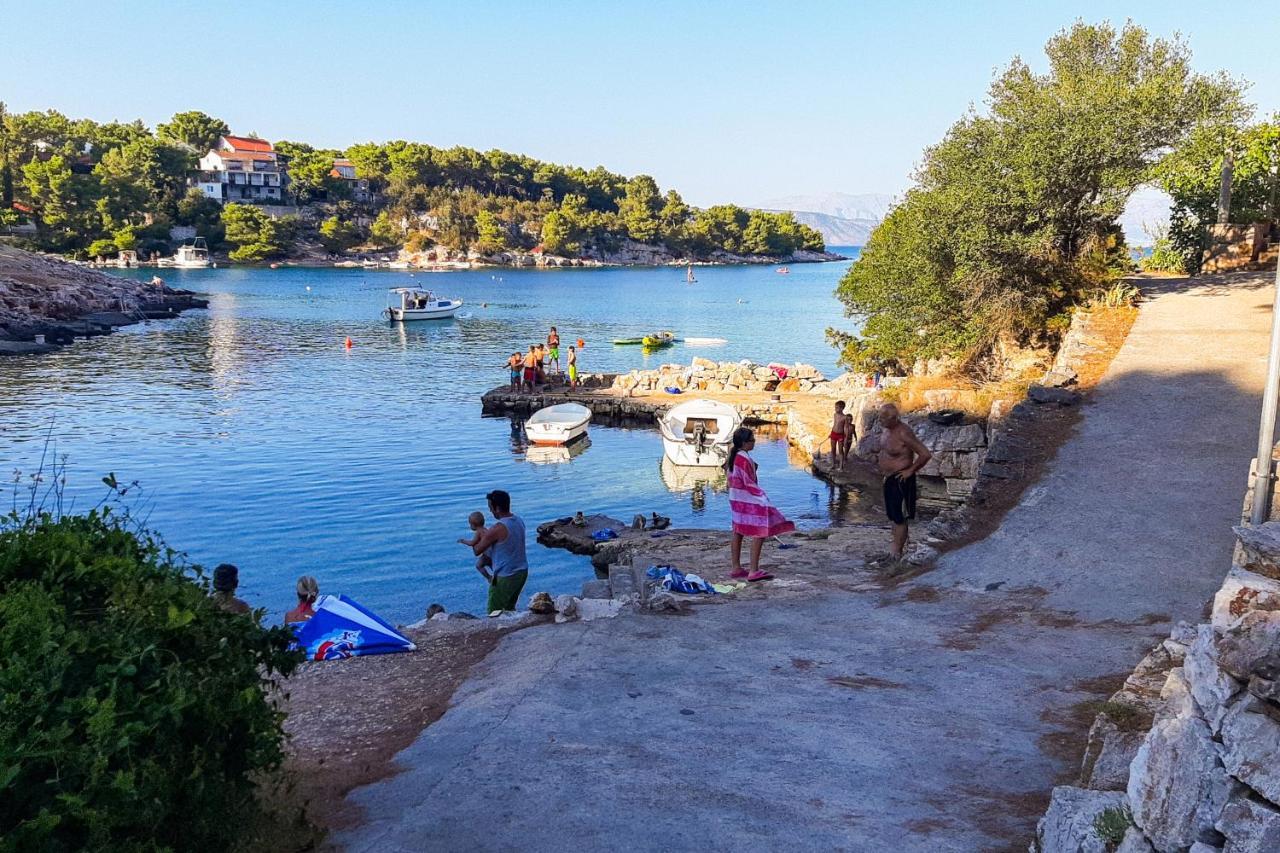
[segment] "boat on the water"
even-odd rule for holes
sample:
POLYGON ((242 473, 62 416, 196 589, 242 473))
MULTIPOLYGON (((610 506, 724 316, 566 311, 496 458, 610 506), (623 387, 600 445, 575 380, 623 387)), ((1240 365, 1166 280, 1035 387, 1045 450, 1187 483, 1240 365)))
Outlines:
POLYGON ((785 266, 776 269, 777 274, 789 274, 790 272, 789 268, 785 266))
POLYGON ((525 423, 525 433, 531 443, 542 446, 555 445, 564 445, 585 434, 592 414, 591 410, 581 404, 573 403, 562 403, 542 408, 533 414, 525 423))
POLYGON ((640 337, 613 339, 612 344, 617 345, 638 345, 648 348, 660 348, 672 345, 680 340, 671 331, 662 331, 648 334, 640 337))
POLYGON ((436 320, 452 318, 463 304, 462 300, 441 298, 431 291, 417 288, 402 287, 389 289, 389 294, 395 294, 396 298, 383 312, 383 316, 392 321, 436 320))
POLYGON ((190 269, 197 268, 208 268, 211 264, 207 244, 204 238, 197 237, 179 247, 172 258, 159 259, 158 265, 163 267, 184 268, 190 269))
POLYGON ((590 437, 584 437, 564 445, 529 445, 525 451, 525 461, 532 464, 552 464, 568 462, 582 454, 591 444, 590 437))
POLYGON ((724 465, 734 432, 742 423, 742 417, 733 406, 713 400, 692 400, 673 407, 659 419, 659 428, 662 438, 665 457, 678 466, 711 467, 724 465))

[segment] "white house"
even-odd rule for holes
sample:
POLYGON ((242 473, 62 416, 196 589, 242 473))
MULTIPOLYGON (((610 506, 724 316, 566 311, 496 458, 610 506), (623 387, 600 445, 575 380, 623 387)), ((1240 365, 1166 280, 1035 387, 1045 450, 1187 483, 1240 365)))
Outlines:
POLYGON ((330 173, 332 177, 342 179, 348 188, 350 197, 358 203, 372 203, 373 197, 368 180, 358 176, 356 167, 348 158, 335 158, 330 173))
POLYGON ((220 137, 215 147, 200 159, 197 185, 204 195, 224 203, 231 201, 261 201, 278 203, 282 201, 285 175, 271 143, 260 139, 227 135, 220 137))

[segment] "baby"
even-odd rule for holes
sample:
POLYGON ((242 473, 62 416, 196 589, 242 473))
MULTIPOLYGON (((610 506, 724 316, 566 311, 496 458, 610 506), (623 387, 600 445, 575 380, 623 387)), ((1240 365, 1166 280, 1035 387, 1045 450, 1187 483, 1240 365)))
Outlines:
MULTIPOLYGON (((486 531, 484 515, 479 511, 470 513, 468 520, 468 524, 473 534, 471 539, 457 539, 458 543, 469 547, 474 547, 486 531)), ((492 565, 491 549, 488 549, 476 559, 475 568, 488 582, 493 583, 493 578, 489 570, 492 565)))

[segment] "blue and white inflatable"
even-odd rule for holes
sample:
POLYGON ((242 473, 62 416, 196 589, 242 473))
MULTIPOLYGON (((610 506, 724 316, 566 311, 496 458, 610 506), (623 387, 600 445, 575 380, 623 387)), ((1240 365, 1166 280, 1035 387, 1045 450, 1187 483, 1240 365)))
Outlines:
POLYGON ((312 618, 298 627, 296 635, 296 645, 304 650, 308 660, 331 660, 359 656, 411 651, 417 648, 411 641, 382 619, 346 596, 321 595, 316 602, 312 618))

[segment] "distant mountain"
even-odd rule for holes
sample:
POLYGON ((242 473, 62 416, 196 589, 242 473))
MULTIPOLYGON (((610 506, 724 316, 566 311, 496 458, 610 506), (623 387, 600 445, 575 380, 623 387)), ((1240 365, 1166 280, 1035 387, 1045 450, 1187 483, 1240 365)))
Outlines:
POLYGON ((814 228, 821 233, 827 246, 864 246, 872 230, 878 224, 878 220, 868 219, 847 219, 823 213, 785 208, 759 208, 771 212, 790 212, 797 221, 814 228))
POLYGON ((833 192, 824 194, 787 196, 764 201, 758 206, 767 209, 798 211, 821 214, 848 220, 869 220, 877 223, 882 220, 894 203, 894 197, 886 194, 853 194, 833 192))
POLYGON ((1145 186, 1139 188, 1130 198, 1124 212, 1119 219, 1127 244, 1135 246, 1151 246, 1154 242, 1155 232, 1168 226, 1172 198, 1154 187, 1145 186))

